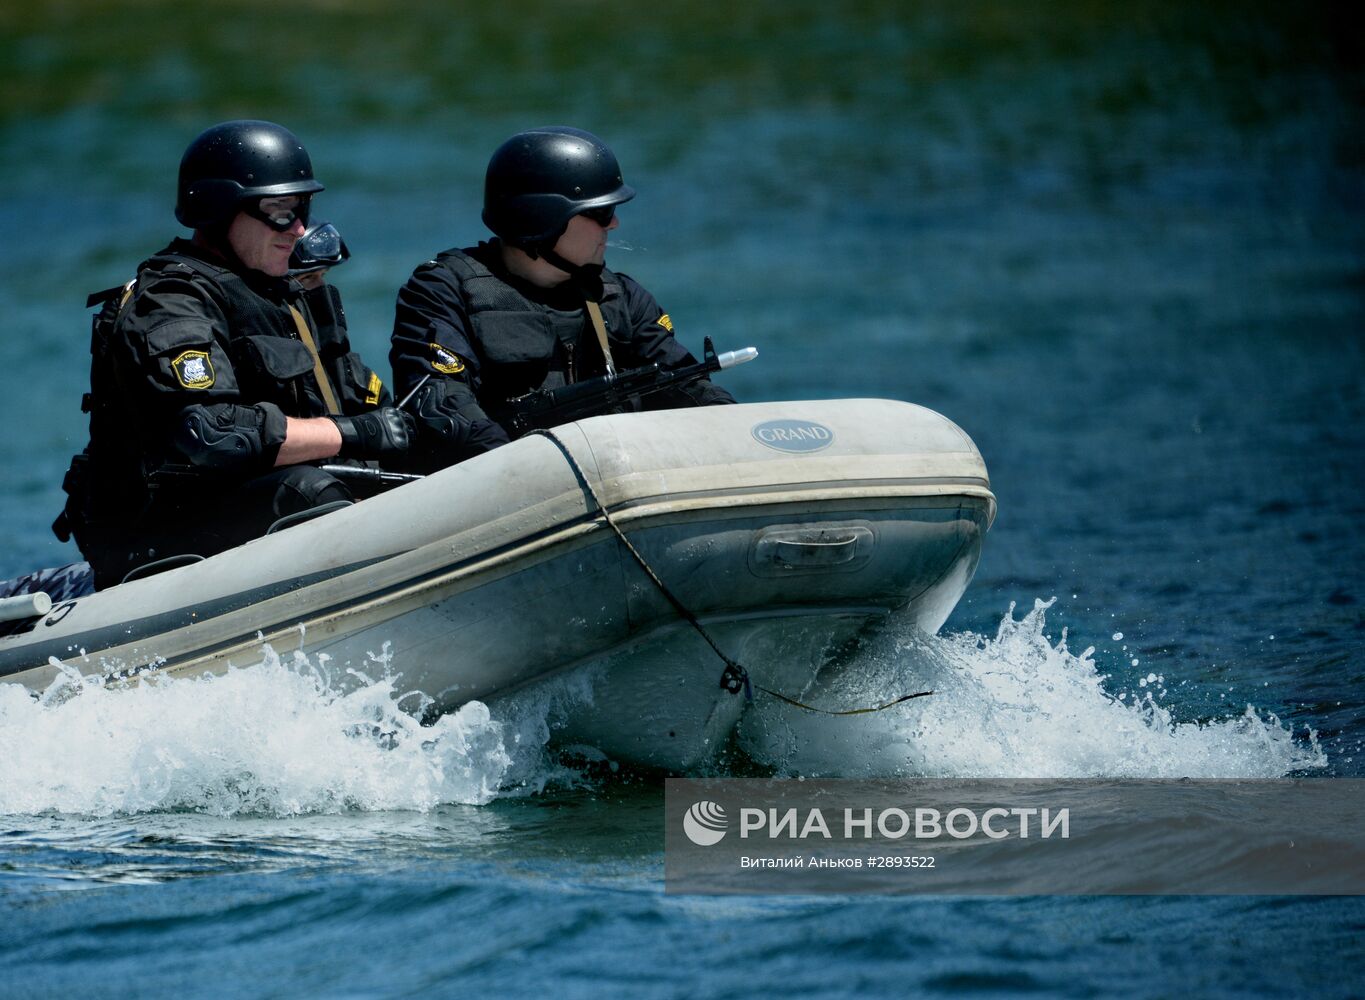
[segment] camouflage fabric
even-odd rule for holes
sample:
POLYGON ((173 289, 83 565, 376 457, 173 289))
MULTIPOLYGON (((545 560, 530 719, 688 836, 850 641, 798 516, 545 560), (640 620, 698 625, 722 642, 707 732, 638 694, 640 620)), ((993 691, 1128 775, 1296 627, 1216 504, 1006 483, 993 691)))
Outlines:
POLYGON ((88 562, 78 562, 59 567, 40 570, 14 579, 0 581, 0 598, 43 592, 56 603, 94 594, 94 573, 88 562))

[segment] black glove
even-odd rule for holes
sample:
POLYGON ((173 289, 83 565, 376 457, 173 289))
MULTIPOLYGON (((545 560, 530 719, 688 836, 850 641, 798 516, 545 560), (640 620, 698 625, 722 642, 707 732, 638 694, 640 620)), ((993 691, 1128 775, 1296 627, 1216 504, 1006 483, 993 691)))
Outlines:
POLYGON ((394 407, 385 407, 355 416, 331 416, 341 433, 342 446, 338 456, 342 458, 366 459, 386 457, 405 453, 409 446, 409 428, 406 415, 394 407))

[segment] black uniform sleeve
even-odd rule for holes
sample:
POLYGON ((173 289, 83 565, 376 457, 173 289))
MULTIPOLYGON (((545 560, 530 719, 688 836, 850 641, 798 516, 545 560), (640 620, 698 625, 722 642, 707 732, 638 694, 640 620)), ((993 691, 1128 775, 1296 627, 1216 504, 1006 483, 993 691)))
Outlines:
MULTIPOLYGON (((618 359, 618 368, 633 367, 654 363, 667 370, 697 363, 696 358, 675 338, 671 321, 648 291, 628 276, 619 273, 631 322, 630 359, 618 359)), ((725 389, 712 383, 708 377, 688 385, 643 397, 644 409, 652 410, 735 403, 733 396, 725 389)))
POLYGON ((133 403, 146 441, 168 461, 207 469, 268 470, 273 464, 283 440, 279 408, 243 399, 228 344, 229 336, 225 314, 209 292, 189 274, 145 274, 115 329, 109 363, 115 365, 115 384, 133 403), (189 455, 178 448, 186 417, 193 412, 211 425, 238 428, 237 434, 221 438, 227 451, 198 447, 189 455))
POLYGON ((390 355, 396 392, 402 399, 426 377, 430 377, 412 408, 418 418, 418 439, 414 450, 425 456, 427 466, 453 463, 508 442, 506 431, 488 417, 478 402, 479 370, 478 356, 470 341, 467 309, 454 279, 445 268, 431 261, 419 267, 398 294, 390 355))

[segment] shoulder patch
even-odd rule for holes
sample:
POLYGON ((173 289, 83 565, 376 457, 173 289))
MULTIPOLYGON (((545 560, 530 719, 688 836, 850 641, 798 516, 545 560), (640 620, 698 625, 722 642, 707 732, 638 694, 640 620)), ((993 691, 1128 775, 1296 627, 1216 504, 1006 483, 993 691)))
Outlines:
POLYGON ((432 351, 432 367, 438 372, 450 375, 458 374, 464 371, 465 367, 460 358, 448 349, 437 343, 430 343, 430 347, 432 351))
POLYGON ((171 362, 172 369, 180 385, 188 389, 201 390, 209 388, 214 384, 215 376, 208 353, 200 350, 189 350, 182 353, 171 362))
POLYGON ((658 318, 657 323, 659 325, 670 332, 673 332, 673 327, 670 316, 667 314, 663 314, 658 318))

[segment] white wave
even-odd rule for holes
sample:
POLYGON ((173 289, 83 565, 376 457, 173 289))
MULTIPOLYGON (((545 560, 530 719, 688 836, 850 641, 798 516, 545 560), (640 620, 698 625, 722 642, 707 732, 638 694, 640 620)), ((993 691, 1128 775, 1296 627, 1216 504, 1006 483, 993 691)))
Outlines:
MULTIPOLYGON (((419 725, 420 696, 406 690, 383 653, 364 672, 336 670, 323 655, 294 654, 285 662, 266 645, 260 663, 201 678, 154 678, 135 684, 107 684, 68 667, 39 699, 17 685, 0 685, 0 814, 54 813, 101 816, 172 812, 280 816, 351 811, 429 811, 444 804, 480 804, 581 779, 548 750, 556 723, 591 698, 596 674, 580 669, 487 705, 472 701, 429 726, 419 725)), ((1312 732, 1300 740, 1273 715, 1263 716, 1249 705, 1241 716, 1206 722, 1177 722, 1161 703, 1161 683, 1138 684, 1134 698, 1110 694, 1089 650, 1077 655, 1043 635, 1048 602, 1019 619, 1007 614, 993 640, 970 634, 934 638, 903 626, 882 632, 804 697, 828 708, 869 705, 911 690, 932 689, 935 693, 881 713, 838 718, 813 714, 760 697, 741 723, 740 742, 752 757, 785 773, 813 776, 1078 777, 1276 777, 1327 764, 1312 732)))
MULTIPOLYGON (((531 794, 543 791, 547 785, 571 786, 580 782, 582 773, 565 765, 549 748, 553 732, 576 707, 592 704, 594 687, 602 678, 601 669, 590 665, 552 676, 490 703, 493 716, 504 727, 504 740, 512 750, 512 759, 503 780, 506 794, 531 794)), ((572 748, 581 754, 583 748, 572 748)))
MULTIPOLYGON (((351 671, 344 685, 322 655, 316 664, 297 652, 287 664, 266 645, 261 663, 215 676, 153 680, 131 685, 107 685, 68 669, 39 700, 17 685, 0 685, 0 814, 56 812, 97 816, 184 810, 219 815, 264 814, 277 816, 357 810, 429 810, 446 803, 483 804, 498 796, 512 774, 532 780, 543 751, 542 733, 523 717, 514 731, 475 701, 425 727, 410 712, 414 696, 399 689, 400 679, 386 672, 377 679, 351 671)), ((380 656, 374 664, 377 676, 386 665, 380 656)))
POLYGON ((749 755, 786 773, 814 776, 881 777, 891 776, 1056 778, 1117 777, 1275 778, 1328 763, 1311 730, 1302 741, 1274 715, 1248 706, 1240 716, 1204 722, 1180 722, 1157 700, 1168 692, 1157 683, 1139 683, 1138 692, 1110 694, 1089 648, 1078 655, 1067 649, 1065 632, 1056 646, 1044 634, 1046 612, 1052 602, 1037 601, 1033 610, 1017 621, 1012 603, 993 640, 967 633, 936 638, 905 626, 891 628, 867 643, 805 697, 809 703, 828 709, 874 705, 911 691, 930 689, 935 693, 875 714, 834 717, 815 714, 761 697, 742 722, 739 741, 749 755))

